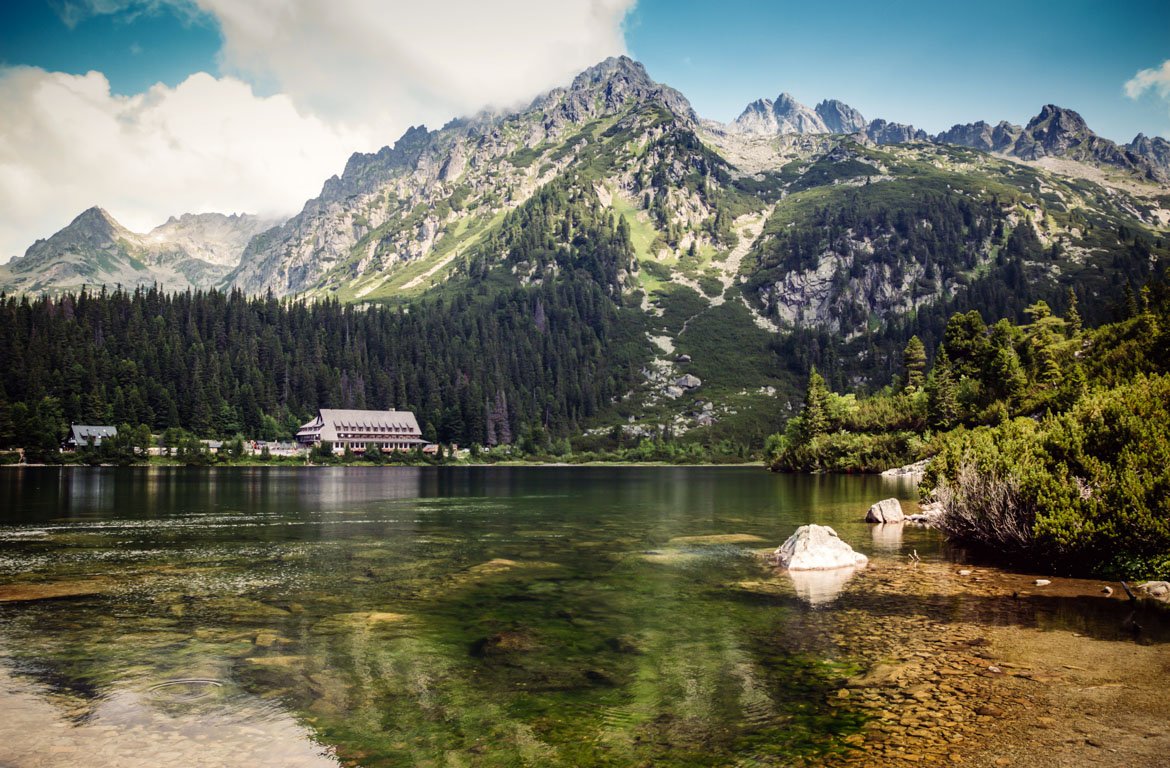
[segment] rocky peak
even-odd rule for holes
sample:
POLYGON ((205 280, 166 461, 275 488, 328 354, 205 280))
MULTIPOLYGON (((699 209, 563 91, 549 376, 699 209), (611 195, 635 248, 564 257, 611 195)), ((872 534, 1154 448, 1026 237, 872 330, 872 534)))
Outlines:
POLYGON ((1084 120, 1077 112, 1049 104, 1043 107, 1040 113, 1027 124, 1023 132, 1034 141, 1037 155, 1048 154, 1063 155, 1072 147, 1095 137, 1094 133, 1090 130, 1084 120))
POLYGON ((576 124, 603 114, 614 114, 633 101, 640 102, 656 101, 682 120, 694 124, 699 120, 686 98, 674 89, 656 82, 651 78, 642 64, 623 55, 608 58, 578 74, 568 88, 558 88, 539 98, 532 104, 532 109, 549 109, 559 105, 561 116, 576 124))
POLYGON ((934 137, 935 142, 971 147, 985 151, 1001 152, 1009 150, 1016 143, 1023 131, 1021 127, 1002 121, 993 126, 982 120, 974 123, 958 124, 934 137))
POLYGON ((778 132, 782 134, 814 134, 830 132, 822 119, 816 112, 799 102, 789 94, 785 92, 778 96, 773 105, 773 110, 778 128, 778 132))
POLYGON ((868 123, 859 111, 836 99, 823 100, 816 106, 815 111, 822 121, 829 132, 837 134, 851 134, 864 131, 868 123))
POLYGON ((1132 142, 1124 147, 1128 153, 1149 164, 1153 168, 1155 178, 1164 182, 1170 180, 1170 142, 1159 136, 1147 137, 1140 132, 1132 142))
POLYGON ((773 108, 773 100, 764 98, 754 101, 747 105, 731 126, 742 133, 764 134, 774 134, 778 132, 777 122, 773 108))
POLYGON ((911 125, 887 121, 883 119, 874 119, 866 128, 865 134, 870 140, 879 145, 907 143, 913 141, 925 141, 929 139, 928 135, 923 130, 915 128, 911 125))

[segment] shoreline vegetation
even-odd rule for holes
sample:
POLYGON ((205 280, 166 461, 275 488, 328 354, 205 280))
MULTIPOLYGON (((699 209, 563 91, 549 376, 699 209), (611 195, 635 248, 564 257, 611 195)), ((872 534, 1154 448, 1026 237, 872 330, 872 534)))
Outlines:
POLYGON ((953 314, 929 371, 924 345, 914 336, 904 349, 904 377, 882 391, 863 398, 831 392, 815 369, 811 372, 802 410, 782 432, 768 438, 765 461, 773 471, 873 471, 930 460, 919 488, 923 499, 937 502, 941 512, 934 524, 953 542, 1061 574, 1170 580, 1170 309, 1170 289, 1158 283, 1127 294, 1127 319, 1093 329, 1083 329, 1071 292, 1065 317, 1056 317, 1044 301, 1026 309, 1031 322, 1019 326, 1003 319, 988 327, 977 311, 953 314))
POLYGON ((942 510, 935 524, 952 542, 1054 573, 1121 578, 1170 579, 1170 356, 1170 287, 1157 280, 1135 292, 1126 285, 1121 320, 1094 328, 1084 328, 1073 290, 1062 302, 1063 317, 1040 300, 1025 309, 1026 324, 1002 319, 989 326, 977 310, 952 314, 941 339, 912 337, 903 350, 901 372, 887 388, 868 394, 833 392, 814 366, 801 410, 761 446, 741 437, 708 444, 679 439, 668 432, 632 438, 617 424, 608 431, 566 432, 536 422, 516 423, 510 407, 487 434, 506 437, 498 445, 457 451, 444 438, 467 430, 452 411, 450 424, 426 422, 425 437, 440 446, 436 455, 412 452, 337 456, 326 448, 290 458, 248 452, 243 434, 255 434, 269 440, 285 435, 299 421, 285 412, 284 424, 264 414, 240 421, 225 417, 209 434, 225 438, 215 455, 197 434, 174 426, 156 437, 146 425, 121 424, 116 438, 69 455, 58 452, 68 410, 56 397, 8 404, 0 413, 0 444, 14 446, 14 435, 28 436, 22 453, 0 451, 0 463, 161 464, 248 466, 335 465, 749 465, 761 459, 773 471, 821 473, 875 473, 930 460, 919 488, 923 501, 936 501, 942 510))

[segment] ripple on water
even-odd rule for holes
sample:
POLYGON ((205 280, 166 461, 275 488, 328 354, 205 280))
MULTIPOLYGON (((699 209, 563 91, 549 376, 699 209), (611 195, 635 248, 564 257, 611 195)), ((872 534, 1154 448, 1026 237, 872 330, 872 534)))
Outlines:
POLYGON ((217 680, 202 678, 188 678, 167 681, 150 686, 148 690, 151 699, 171 703, 187 703, 205 700, 220 695, 225 685, 217 680))

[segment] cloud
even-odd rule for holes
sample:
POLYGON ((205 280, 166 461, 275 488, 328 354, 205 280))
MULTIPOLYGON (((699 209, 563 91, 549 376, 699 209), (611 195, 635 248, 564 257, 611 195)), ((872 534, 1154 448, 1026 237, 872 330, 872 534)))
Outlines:
POLYGON ((1149 90, 1155 90, 1159 96, 1165 99, 1170 99, 1170 59, 1162 63, 1160 67, 1145 69, 1140 71, 1123 86, 1127 96, 1132 99, 1136 99, 1149 90))
POLYGON ((316 113, 377 123, 439 123, 490 105, 506 106, 568 80, 581 69, 625 50, 622 23, 635 0, 437 0, 415 3, 370 0, 194 0, 218 21, 225 41, 220 60, 223 69, 251 81, 273 85, 316 113))
POLYGON ((318 192, 323 180, 340 169, 353 147, 369 140, 363 132, 299 113, 288 96, 257 97, 248 83, 197 73, 173 89, 157 84, 146 93, 128 98, 111 94, 107 78, 97 71, 78 76, 23 67, 0 70, 0 100, 6 115, 0 126, 0 203, 6 214, 0 218, 0 257, 20 254, 38 237, 47 237, 87 207, 100 204, 131 230, 143 232, 163 222, 172 213, 216 211, 289 214, 318 192))
POLYGON ((636 0, 431 0, 425 3, 343 0, 54 0, 59 16, 73 25, 97 15, 117 15, 130 23, 137 15, 167 10, 204 24, 212 18, 223 34, 219 77, 198 73, 173 89, 158 84, 146 93, 129 97, 111 96, 106 78, 98 72, 77 76, 26 68, 0 69, 0 202, 8 211, 0 221, 0 262, 55 231, 86 207, 99 203, 131 229, 147 229, 174 214, 212 210, 292 213, 318 192, 325 178, 340 171, 350 152, 375 150, 394 141, 409 125, 424 123, 433 128, 488 106, 507 107, 523 103, 606 57, 626 52, 622 24, 636 0))

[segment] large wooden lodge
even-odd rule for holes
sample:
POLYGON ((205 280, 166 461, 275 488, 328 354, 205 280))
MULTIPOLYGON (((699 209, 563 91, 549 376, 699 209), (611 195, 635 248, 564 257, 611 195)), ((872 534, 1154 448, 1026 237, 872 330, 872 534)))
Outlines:
POLYGON ((298 443, 305 446, 314 446, 324 442, 331 443, 335 453, 343 453, 347 448, 354 453, 362 453, 368 450, 392 451, 397 450, 411 450, 426 444, 413 412, 336 409, 321 409, 316 418, 301 426, 296 437, 298 443))

